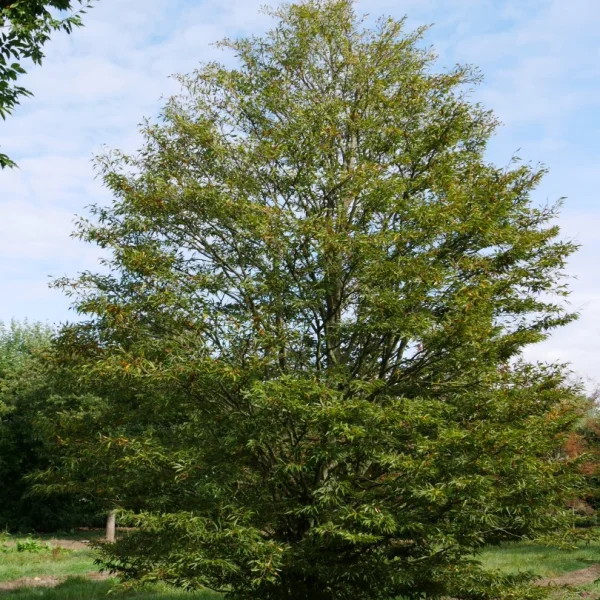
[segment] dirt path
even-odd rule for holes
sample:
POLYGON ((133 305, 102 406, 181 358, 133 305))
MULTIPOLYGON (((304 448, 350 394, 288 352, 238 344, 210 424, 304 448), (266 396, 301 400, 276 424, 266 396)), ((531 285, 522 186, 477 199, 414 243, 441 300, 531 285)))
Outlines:
POLYGON ((552 585, 565 586, 579 586, 589 584, 600 578, 600 563, 587 568, 566 573, 558 577, 542 579, 536 582, 537 585, 544 586, 552 585))
POLYGON ((50 539, 46 541, 54 547, 61 547, 65 549, 78 550, 85 549, 89 547, 89 540, 81 540, 55 539, 50 539))

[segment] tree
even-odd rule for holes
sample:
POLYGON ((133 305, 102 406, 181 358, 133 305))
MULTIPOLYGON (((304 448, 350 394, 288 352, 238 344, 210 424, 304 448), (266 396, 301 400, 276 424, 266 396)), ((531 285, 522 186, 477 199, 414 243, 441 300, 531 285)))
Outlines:
POLYGON ((483 572, 473 557, 483 545, 566 532, 568 513, 564 508, 580 483, 574 462, 556 452, 574 421, 578 390, 566 384, 561 365, 526 364, 520 351, 574 318, 563 306, 565 260, 575 247, 558 239, 557 206, 534 206, 530 197, 545 171, 516 161, 502 169, 488 163, 483 154, 497 124, 492 113, 469 100, 468 91, 481 77, 469 66, 436 72, 434 54, 420 46, 423 30, 404 34, 404 22, 383 18, 373 30, 360 23, 349 0, 309 0, 271 11, 278 23, 265 37, 225 41, 240 63, 234 70, 212 63, 181 79, 183 93, 168 102, 161 122, 144 126, 145 145, 136 156, 112 153, 98 159, 106 184, 114 194, 113 206, 99 206, 79 226, 79 236, 110 251, 109 272, 59 281, 87 319, 62 331, 60 359, 104 400, 90 423, 82 414, 60 417, 65 439, 77 441, 77 454, 54 470, 101 489, 97 471, 110 472, 122 507, 133 511, 138 530, 104 549, 105 565, 127 577, 222 590, 237 598, 284 599, 461 598, 539 598, 545 590, 528 586, 528 578, 483 572))
POLYGON ((47 395, 48 380, 41 367, 43 354, 47 352, 50 344, 51 330, 44 325, 12 322, 8 328, 0 323, 0 480, 2 484, 0 491, 0 527, 4 529, 33 528, 42 520, 56 522, 54 506, 45 506, 28 496, 29 486, 24 479, 25 475, 36 469, 46 465, 46 454, 33 425, 34 414, 47 395))
MULTIPOLYGON (((44 57, 43 48, 54 31, 61 30, 71 33, 74 28, 82 25, 81 16, 93 1, 75 0, 0 0, 0 117, 5 120, 13 111, 23 97, 31 96, 31 92, 15 82, 26 72, 22 65, 23 60, 30 60, 35 64, 41 64, 44 57), (77 11, 72 10, 77 3, 84 6, 77 11), (69 15, 63 18, 60 14, 69 11, 69 15)), ((0 168, 15 166, 8 156, 0 153, 0 168)))
POLYGON ((572 508, 577 511, 588 524, 597 522, 596 512, 600 506, 600 422, 598 404, 598 400, 600 396, 600 389, 596 388, 584 398, 582 416, 578 421, 566 441, 563 450, 569 457, 584 456, 581 468, 588 482, 588 487, 584 496, 576 499, 571 503, 572 508))
POLYGON ((67 399, 58 396, 55 377, 47 368, 52 348, 51 342, 54 331, 49 327, 40 323, 12 322, 7 328, 0 323, 0 482, 0 529, 47 530, 84 524, 89 525, 95 515, 96 506, 72 494, 64 493, 47 498, 32 494, 35 483, 28 478, 36 472, 47 468, 51 463, 52 453, 58 450, 53 443, 47 443, 42 424, 45 416, 72 406, 67 399))

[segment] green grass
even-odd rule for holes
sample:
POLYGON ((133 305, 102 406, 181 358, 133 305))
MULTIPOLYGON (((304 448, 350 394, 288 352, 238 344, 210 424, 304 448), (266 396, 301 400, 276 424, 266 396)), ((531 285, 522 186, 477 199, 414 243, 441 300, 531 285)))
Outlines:
POLYGON ((587 599, 591 600, 600 598, 600 584, 591 584, 589 585, 581 586, 571 589, 556 589, 550 596, 550 600, 578 600, 587 599))
POLYGON ((45 550, 39 553, 27 552, 17 552, 15 548, 10 548, 8 552, 0 553, 0 583, 25 577, 48 576, 64 577, 82 575, 91 571, 97 571, 98 567, 94 563, 94 552, 87 549, 82 550, 62 551, 55 556, 49 551, 45 550))
MULTIPOLYGON (((0 540, 0 545, 8 544, 7 550, 0 553, 0 582, 7 582, 28 577, 34 578, 52 576, 69 579, 55 588, 39 587, 22 588, 9 590, 0 590, 0 600, 9 599, 31 600, 36 599, 59 600, 96 600, 109 598, 115 600, 217 600, 223 596, 208 591, 193 593, 178 591, 163 585, 148 586, 139 591, 122 591, 115 580, 98 582, 86 580, 83 576, 89 572, 98 571, 98 566, 94 564, 95 554, 94 550, 86 548, 69 550, 62 550, 57 553, 45 548, 38 552, 18 552, 15 543, 28 537, 19 535, 6 537, 0 540)), ((93 537, 88 534, 61 534, 34 536, 43 544, 50 539, 59 539, 80 541, 93 537)))
POLYGON ((177 591, 164 586, 153 586, 138 592, 132 591, 122 592, 116 583, 110 581, 100 582, 93 582, 78 578, 73 578, 54 588, 24 588, 7 591, 0 591, 0 599, 36 600, 40 599, 49 600, 102 600, 160 600, 218 600, 221 596, 211 592, 200 592, 192 593, 177 591))
MULTIPOLYGON (((123 592, 115 581, 90 581, 83 578, 85 574, 99 569, 94 563, 95 554, 93 550, 87 548, 53 553, 46 549, 39 552, 18 552, 13 543, 25 536, 11 536, 8 540, 11 544, 7 552, 0 553, 0 583, 27 577, 54 576, 60 578, 71 578, 55 588, 28 588, 0 591, 0 600, 7 599, 26 600, 41 599, 54 600, 105 599, 116 600, 216 600, 223 597, 211 592, 186 593, 164 586, 152 586, 139 591, 123 592)), ((555 577, 568 572, 586 568, 595 563, 600 563, 600 540, 587 544, 581 544, 576 550, 562 550, 529 543, 514 543, 486 550, 479 556, 485 568, 496 568, 508 573, 531 571, 542 577, 555 577)), ((556 590, 551 600, 575 600, 583 598, 600 598, 600 584, 591 584, 572 590, 556 590)), ((35 537, 44 542, 49 539, 82 540, 95 536, 90 532, 57 534, 35 537)))
POLYGON ((33 537, 40 540, 45 541, 53 539, 69 540, 74 541, 86 541, 94 539, 101 539, 104 535, 104 529, 93 529, 84 531, 79 530, 61 531, 50 533, 25 533, 8 535, 6 539, 9 541, 29 537, 33 537))
POLYGON ((586 568, 600 561, 600 541, 595 541, 588 544, 581 543, 576 550, 562 550, 538 545, 531 543, 518 543, 506 544, 502 546, 484 551, 479 557, 484 567, 492 569, 496 568, 507 573, 516 573, 526 571, 531 571, 543 577, 555 577, 568 572, 586 568))

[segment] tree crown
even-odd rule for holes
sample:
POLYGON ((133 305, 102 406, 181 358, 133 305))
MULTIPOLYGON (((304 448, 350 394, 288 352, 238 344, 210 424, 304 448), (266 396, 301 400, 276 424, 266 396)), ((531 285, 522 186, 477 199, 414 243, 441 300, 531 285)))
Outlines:
MULTIPOLYGON (((93 463, 103 460, 122 478, 123 506, 140 509, 140 481, 154 482, 143 502, 139 534, 108 550, 108 564, 130 575, 236 591, 238 598, 383 598, 424 594, 484 598, 513 585, 529 598, 519 579, 494 579, 471 566, 472 553, 484 544, 551 531, 561 519, 563 501, 577 483, 569 460, 556 460, 556 448, 573 419, 574 391, 563 384, 562 368, 518 362, 522 349, 573 317, 557 299, 567 294, 562 269, 574 246, 557 238, 556 207, 536 207, 530 199, 545 170, 514 162, 502 169, 485 161, 486 144, 498 124, 492 113, 469 100, 468 89, 481 79, 475 69, 462 66, 438 73, 433 53, 421 47, 422 30, 405 34, 403 21, 382 18, 374 28, 365 27, 347 0, 307 1, 273 10, 277 25, 264 37, 222 42, 238 56, 236 69, 212 63, 180 79, 184 91, 167 104, 161 122, 144 126, 144 147, 134 156, 112 153, 98 159, 105 181, 116 197, 112 206, 92 208, 93 219, 80 221, 78 235, 111 251, 106 274, 86 273, 75 281, 59 280, 88 320, 63 332, 62 351, 106 402, 93 421, 104 442, 88 450, 93 463)), ((82 436, 81 418, 72 429, 82 436)))

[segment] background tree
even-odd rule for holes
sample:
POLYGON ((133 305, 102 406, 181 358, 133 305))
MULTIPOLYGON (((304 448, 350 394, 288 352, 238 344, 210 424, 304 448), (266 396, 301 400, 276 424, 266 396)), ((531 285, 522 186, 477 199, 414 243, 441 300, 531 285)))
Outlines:
MULTIPOLYGON (((47 365, 53 374, 56 392, 48 409, 39 413, 35 419, 36 430, 43 441, 47 454, 53 458, 26 475, 32 496, 58 501, 62 498, 76 498, 86 509, 87 522, 78 515, 79 524, 106 525, 106 541, 115 540, 117 511, 123 504, 126 497, 128 507, 133 510, 141 510, 153 504, 153 499, 160 498, 161 490, 156 481, 156 465, 147 464, 145 469, 123 457, 123 446, 126 440, 122 437, 123 425, 120 411, 115 411, 114 406, 124 402, 118 396, 120 387, 105 386, 98 380, 99 387, 82 385, 73 376, 74 369, 65 369, 64 358, 57 357, 55 347, 47 365), (149 490, 148 482, 152 480, 152 486, 149 490)), ((70 357, 69 363, 77 359, 70 357)))
POLYGON ((383 19, 372 29, 363 27, 348 0, 308 1, 272 11, 278 23, 265 37, 223 42, 238 57, 238 69, 211 64, 182 79, 183 92, 166 105, 162 122, 144 127, 145 144, 137 155, 108 154, 98 163, 115 198, 113 206, 93 208, 94 219, 80 222, 80 236, 111 251, 108 274, 85 273, 75 281, 60 281, 87 320, 62 332, 60 359, 102 399, 94 416, 64 413, 59 420, 71 459, 55 466, 54 475, 100 487, 107 471, 125 509, 136 510, 137 531, 105 549, 105 564, 126 576, 224 590, 236 598, 284 599, 459 598, 539 598, 546 592, 517 577, 482 572, 472 557, 483 545, 567 531, 570 518, 565 506, 580 484, 573 462, 556 452, 576 417, 577 390, 565 384, 562 366, 524 364, 520 351, 572 319, 559 300, 567 294, 561 271, 574 246, 557 239, 556 206, 535 206, 529 198, 545 171, 516 161, 501 169, 485 161, 486 145, 497 124, 492 113, 468 100, 468 91, 481 77, 469 66, 436 72, 434 55, 419 45, 423 30, 404 34, 402 21, 383 19))
POLYGON ((48 369, 53 329, 40 323, 13 322, 7 327, 0 325, 0 529, 45 531, 93 524, 97 509, 93 503, 77 494, 61 493, 49 498, 31 494, 35 484, 30 478, 34 473, 49 466, 53 452, 59 451, 55 443, 48 443, 43 423, 46 415, 50 417, 57 411, 73 407, 73 400, 57 395, 57 382, 53 372, 48 369))
POLYGON ((597 511, 600 507, 600 416, 598 402, 600 395, 600 389, 596 388, 586 396, 583 406, 582 417, 576 422, 575 426, 564 444, 563 450, 570 458, 584 456, 581 466, 582 471, 588 482, 588 486, 584 496, 580 497, 572 502, 571 506, 581 517, 586 524, 597 524, 597 511))
MULTIPOLYGON (((21 98, 32 95, 30 91, 16 83, 18 78, 26 72, 23 66, 23 61, 29 60, 40 65, 44 57, 43 47, 50 38, 54 31, 61 30, 71 33, 72 29, 82 25, 81 16, 94 0, 89 1, 79 0, 0 0, 0 118, 5 119, 19 103, 21 98), (78 11, 73 10, 77 4, 81 5, 78 11), (68 10, 68 16, 63 15, 68 10)), ((0 167, 14 166, 14 162, 0 152, 0 167)))

